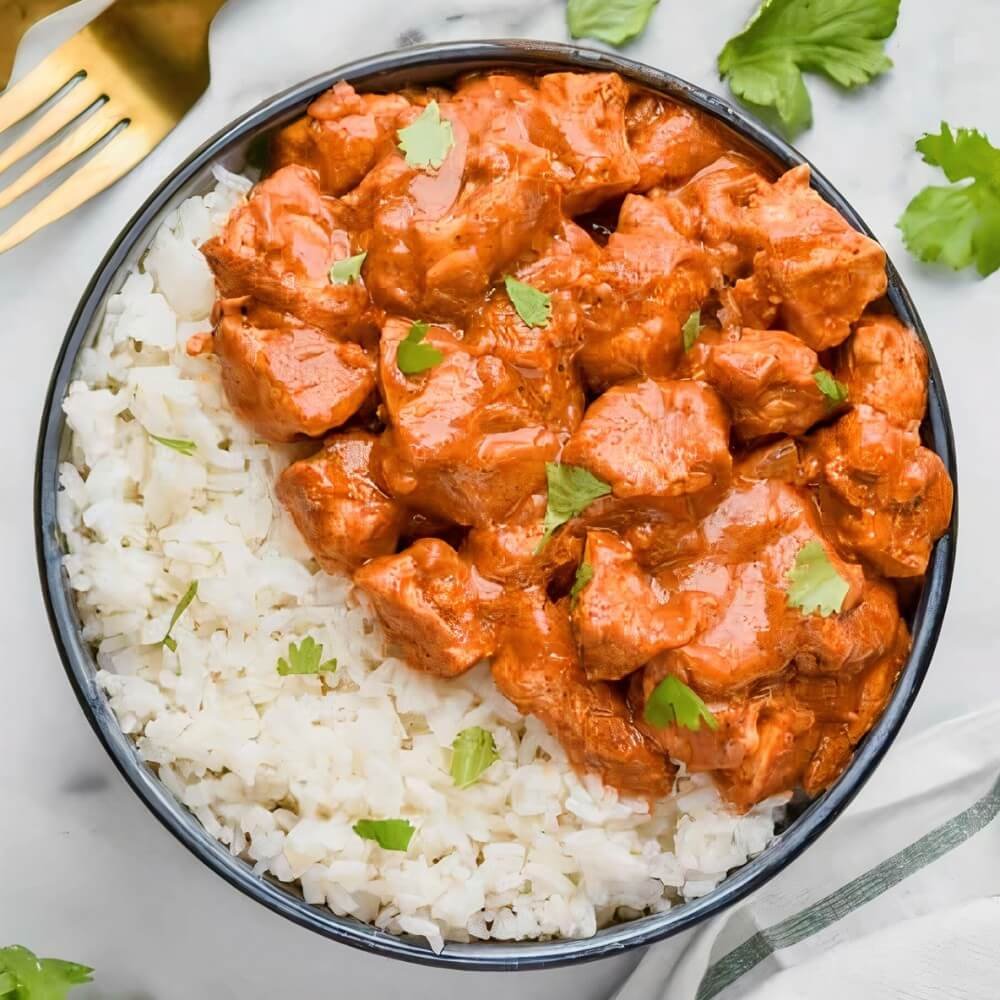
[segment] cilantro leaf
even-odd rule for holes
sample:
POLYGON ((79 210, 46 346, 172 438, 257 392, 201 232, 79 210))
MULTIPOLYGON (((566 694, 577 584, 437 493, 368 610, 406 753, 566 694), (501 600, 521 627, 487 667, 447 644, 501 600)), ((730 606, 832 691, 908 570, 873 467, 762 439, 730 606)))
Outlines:
POLYGON ((828 406, 833 407, 846 401, 848 397, 848 391, 846 386, 835 378, 830 372, 824 369, 819 369, 813 376, 815 383, 826 399, 828 406))
POLYGON ((416 120, 410 125, 397 131, 400 149, 404 154, 407 164, 423 167, 440 168, 454 143, 453 129, 451 122, 441 118, 439 104, 435 101, 431 101, 416 120))
POLYGON ((694 731, 700 730, 702 721, 712 730, 718 729, 718 721, 699 696, 688 686, 675 676, 669 674, 656 687, 647 701, 644 710, 644 720, 655 728, 660 729, 672 724, 681 726, 694 731))
POLYGON ((363 252, 334 262, 329 272, 329 279, 332 285, 348 285, 360 279, 362 266, 367 256, 367 252, 363 252))
POLYGON ((569 0, 566 12, 567 25, 572 38, 589 37, 619 47, 642 33, 645 29, 651 15, 659 0, 569 0))
POLYGON ((79 964, 56 959, 38 958, 29 950, 20 946, 10 946, 0 950, 0 996, 6 996, 13 1000, 63 1000, 72 988, 92 981, 92 969, 79 964))
POLYGON ((838 574, 829 560, 822 544, 815 539, 802 546, 796 556, 794 565, 785 576, 789 584, 786 597, 787 606, 800 609, 805 615, 817 612, 824 618, 840 611, 849 589, 849 583, 838 574))
POLYGON ((354 824, 353 830, 359 837, 377 842, 383 849, 403 852, 407 850, 415 829, 409 821, 404 819, 387 819, 379 820, 363 819, 354 824))
POLYGON ((452 755, 450 773, 456 787, 465 788, 473 784, 499 757, 493 735, 482 727, 474 726, 463 730, 457 734, 452 744, 452 755))
POLYGON ((543 525, 544 535, 535 552, 540 552, 556 529, 579 514, 593 501, 611 493, 611 487, 583 468, 565 464, 548 462, 546 466, 548 501, 543 525))
POLYGON ((282 676, 315 674, 335 671, 338 665, 335 658, 321 663, 323 646, 315 641, 311 636, 306 636, 298 645, 294 642, 289 642, 288 658, 279 657, 277 664, 277 673, 282 676))
POLYGON ((518 314, 524 323, 530 327, 546 327, 551 319, 551 296, 529 285, 508 276, 505 280, 505 285, 508 295, 518 314))
POLYGON ((197 595, 198 587, 198 581, 194 581, 190 585, 176 606, 169 623, 166 633, 161 641, 160 645, 165 646, 172 651, 176 651, 176 642, 172 637, 172 630, 197 595))
POLYGON ((158 443, 174 450, 190 458, 197 449, 196 443, 188 440, 163 437, 150 433, 150 437, 158 443))
POLYGON ((765 0, 742 33, 730 39, 717 58, 721 78, 727 78, 731 89, 740 100, 754 106, 775 109, 787 132, 795 134, 812 123, 811 103, 801 71, 820 72, 847 89, 866 84, 893 65, 884 52, 884 42, 895 30, 901 0, 765 0))
POLYGON ((594 574, 593 566, 586 562, 584 562, 578 567, 573 585, 570 591, 571 606, 575 606, 580 594, 593 578, 594 574))
POLYGON ((957 270, 974 264, 981 275, 986 276, 1000 268, 1000 149, 992 146, 987 137, 976 130, 960 128, 953 132, 947 123, 942 123, 940 135, 927 134, 915 144, 927 164, 940 167, 951 182, 971 180, 970 184, 954 184, 949 187, 928 186, 913 198, 898 223, 907 248, 923 262, 940 262, 957 270))
POLYGON ((422 321, 418 321, 413 323, 405 339, 398 344, 396 359, 398 368, 404 374, 408 375, 419 374, 441 363, 444 357, 441 351, 423 342, 430 325, 422 321))
POLYGON ((688 352, 697 340, 701 329, 701 314, 700 310, 696 310, 689 315, 682 328, 684 352, 688 352))

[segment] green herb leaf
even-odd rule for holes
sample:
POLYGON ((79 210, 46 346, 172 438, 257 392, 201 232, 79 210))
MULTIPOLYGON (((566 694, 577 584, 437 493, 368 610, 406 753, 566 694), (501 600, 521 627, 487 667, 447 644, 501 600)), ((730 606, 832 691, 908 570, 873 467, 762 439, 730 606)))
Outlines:
POLYGON ((407 850, 415 829, 407 819, 387 819, 379 820, 363 819, 354 824, 353 830, 359 837, 377 842, 383 849, 403 852, 407 850))
POLYGON ((367 256, 367 251, 336 261, 329 270, 329 279, 332 284, 339 285, 348 285, 360 279, 362 266, 367 256))
POLYGON ((196 443, 188 440, 167 438, 153 434, 148 435, 158 443, 174 450, 190 458, 197 449, 196 443))
POLYGON ((840 611, 849 589, 849 583, 838 574, 829 560, 822 544, 815 539, 803 545, 797 553, 794 566, 785 576, 789 584, 786 600, 789 607, 800 609, 805 614, 817 612, 824 618, 840 611))
POLYGON ((72 988, 92 981, 92 969, 79 964, 56 959, 38 958, 29 950, 20 946, 10 946, 0 950, 0 997, 7 996, 14 1000, 63 1000, 72 988))
POLYGON ((546 327, 551 319, 551 296, 513 278, 509 276, 504 279, 508 295, 518 314, 524 323, 530 327, 546 327))
POLYGON ((277 664, 277 673, 282 676, 315 674, 335 671, 338 665, 335 658, 321 663, 323 646, 315 641, 311 636, 307 636, 298 645, 294 642, 290 642, 288 652, 288 658, 279 657, 277 664))
POLYGON ((544 535, 535 551, 540 552, 556 529, 578 515, 593 501, 611 493, 611 487, 584 468, 552 462, 546 464, 548 499, 544 523, 544 535))
POLYGON ((644 720, 655 728, 660 729, 672 724, 681 726, 694 731, 700 730, 702 721, 712 730, 718 729, 718 721, 699 696, 688 686, 675 676, 669 674, 656 687, 647 701, 644 710, 644 720))
POLYGON ((413 322, 405 339, 398 344, 396 359, 398 368, 403 374, 410 375, 419 374, 432 368, 441 363, 444 357, 441 351, 428 344, 422 343, 429 329, 429 324, 421 321, 413 322))
POLYGON ((848 391, 846 386, 834 378, 832 374, 823 368, 813 374, 815 383, 826 399, 828 406, 833 407, 846 401, 848 397, 848 391))
POLYGON ((575 605, 583 589, 590 583, 594 575, 594 570, 591 564, 584 562, 578 567, 573 585, 570 591, 571 607, 575 605))
POLYGON ((171 618, 168 628, 164 637, 161 641, 161 645, 165 646, 172 651, 176 651, 176 642, 172 637, 172 630, 197 595, 198 589, 198 581, 194 581, 190 585, 176 606, 171 618))
POLYGON ((450 773, 456 787, 465 788, 473 784, 499 758, 493 734, 477 725, 463 730, 457 734, 452 744, 452 755, 450 773))
POLYGON ((404 154, 407 164, 422 167, 440 168, 454 144, 453 128, 451 122, 441 117, 437 101, 431 101, 417 119, 410 125, 398 131, 399 147, 404 154))
POLYGON ((729 40, 718 57, 719 72, 739 99, 754 106, 775 109, 786 130, 791 134, 810 126, 812 119, 811 102, 802 77, 802 70, 822 73, 846 89, 861 86, 893 66, 884 51, 884 41, 895 31, 901 0, 765 0, 742 33, 729 40))
POLYGON ((569 0, 566 13, 567 25, 572 38, 587 37, 603 41, 615 46, 621 46, 644 31, 658 0, 569 0))
POLYGON ((682 327, 683 341, 683 345, 685 353, 689 351, 698 338, 701 328, 701 314, 700 309, 692 312, 682 327))
POLYGON ((949 187, 929 186, 913 198, 898 223, 907 247, 919 259, 926 262, 939 262, 958 270, 973 264, 984 277, 1000 268, 1000 149, 992 146, 986 136, 976 130, 961 128, 953 132, 947 123, 942 123, 940 135, 926 134, 915 146, 928 164, 940 167, 951 182, 971 180, 971 184, 954 184, 949 187))

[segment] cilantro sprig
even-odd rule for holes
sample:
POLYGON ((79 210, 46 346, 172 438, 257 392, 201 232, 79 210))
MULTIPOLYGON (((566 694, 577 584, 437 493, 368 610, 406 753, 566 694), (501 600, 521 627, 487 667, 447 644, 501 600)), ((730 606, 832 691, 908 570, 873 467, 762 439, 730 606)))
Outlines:
POLYGON ((644 710, 644 718, 647 723, 655 728, 660 729, 673 724, 695 731, 700 730, 703 720, 710 730, 718 729, 718 721, 703 701, 689 686, 673 675, 668 675, 656 687, 647 701, 644 710))
POLYGON ((441 117, 439 105, 436 101, 431 101, 416 120, 408 126, 397 131, 399 146, 409 164, 420 167, 440 168, 454 144, 453 128, 451 122, 441 117))
POLYGON ((536 549, 536 554, 542 550, 556 529, 578 515, 594 501, 611 493, 611 487, 584 468, 565 464, 548 462, 546 468, 548 494, 547 507, 543 524, 544 534, 536 549))
POLYGON ((928 186, 912 199, 898 223, 905 243, 910 252, 924 262, 940 262, 958 271, 973 264, 984 278, 1000 268, 1000 152, 983 133, 973 129, 959 128, 954 131, 942 121, 940 134, 925 134, 915 145, 926 163, 942 169, 952 186, 928 186))
POLYGON ((786 597, 787 606, 801 610, 805 614, 817 613, 824 618, 841 611, 849 589, 849 582, 839 575, 831 563, 822 544, 815 539, 804 544, 797 553, 794 565, 786 575, 788 586, 786 597))
POLYGON ((490 732, 479 726, 473 726, 465 729, 458 733, 452 744, 452 755, 450 773, 456 787, 464 789, 475 783, 478 779, 499 757, 494 737, 490 732))
POLYGON ((570 591, 571 607, 575 607, 580 595, 585 588, 591 581, 594 575, 594 569, 592 565, 584 561, 578 568, 575 577, 574 582, 570 591))
POLYGON ((160 644, 175 652, 177 647, 176 641, 172 636, 173 629, 197 595, 198 589, 198 581, 194 581, 189 586, 177 604, 172 615, 166 632, 160 644))
POLYGON ((825 398, 828 406, 832 408, 846 401, 848 397, 848 390, 846 386, 835 378, 830 372, 824 369, 820 369, 813 374, 814 381, 825 398))
POLYGON ((361 838, 377 842, 382 849, 405 852, 408 848, 415 830, 409 820, 394 818, 377 820, 369 819, 362 819, 355 823, 352 829, 361 838))
POLYGON ((363 252, 334 262, 329 271, 329 281, 335 285, 350 285, 360 279, 362 266, 366 260, 367 252, 363 252))
POLYGON ((700 309, 691 313, 682 328, 683 346, 685 353, 689 351, 697 340, 700 334, 701 328, 701 313, 700 309))
POLYGON ((63 1000, 73 987, 91 982, 93 969, 80 964, 51 958, 39 958, 27 948, 15 945, 0 949, 0 999, 5 1000, 63 1000))
POLYGON ((729 40, 718 57, 719 74, 728 80, 731 90, 743 103, 775 110, 786 131, 793 135, 812 124, 812 108, 802 71, 822 73, 844 88, 853 88, 867 83, 893 66, 884 51, 884 42, 895 30, 901 0, 765 0, 743 32, 729 40))
POLYGON ((530 327, 546 327, 551 319, 551 296, 527 284, 509 276, 504 279, 508 295, 516 311, 523 322, 530 327))
POLYGON ((323 645, 317 642, 310 636, 306 636, 298 645, 294 641, 289 643, 287 658, 279 657, 276 668, 278 674, 282 676, 315 674, 335 671, 337 667, 337 660, 333 658, 323 662, 322 657, 323 645))
POLYGON ((659 0, 569 0, 566 12, 567 25, 572 38, 589 37, 620 47, 643 32, 659 0))
POLYGON ((407 336, 398 344, 396 358, 398 369, 405 375, 420 374, 441 363, 444 357, 441 351, 423 342, 430 327, 428 323, 416 320, 411 326, 407 336))
POLYGON ((183 439, 176 439, 164 437, 150 433, 150 438, 160 444, 188 457, 193 456, 197 449, 196 443, 192 441, 183 439))

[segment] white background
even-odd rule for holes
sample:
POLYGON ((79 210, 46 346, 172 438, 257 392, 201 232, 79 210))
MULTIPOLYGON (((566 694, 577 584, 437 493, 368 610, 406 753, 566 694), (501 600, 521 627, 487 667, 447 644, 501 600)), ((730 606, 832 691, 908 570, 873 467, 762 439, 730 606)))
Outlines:
MULTIPOLYGON (((212 29, 212 87, 192 113, 147 161, 109 192, 0 260, 0 411, 3 463, 0 498, 0 945, 19 942, 45 953, 95 965, 99 981, 73 997, 160 998, 433 998, 473 995, 477 998, 608 997, 638 955, 550 973, 480 975, 438 972, 379 960, 320 939, 275 917, 208 872, 158 825, 118 776, 85 722, 58 663, 39 594, 32 534, 32 479, 37 428, 49 374, 72 311, 98 261, 137 206, 181 159, 229 120, 277 90, 353 58, 396 47, 401 41, 518 36, 566 39, 559 0, 229 0, 212 29)), ((986 281, 926 269, 904 254, 894 224, 910 196, 925 184, 943 182, 913 151, 913 140, 943 120, 984 129, 1000 145, 1000 66, 995 58, 1000 16, 994 0, 904 0, 900 26, 888 48, 898 68, 860 93, 846 95, 810 77, 817 124, 798 143, 855 205, 895 258, 930 332, 952 406, 960 465, 961 539, 955 585, 938 653, 906 730, 910 733, 996 699, 998 669, 998 485, 996 430, 1000 413, 1000 274, 986 281)), ((713 57, 751 12, 752 0, 663 0, 647 33, 627 54, 719 91, 713 57)), ((87 0, 33 32, 22 48, 17 70, 21 74, 103 2, 87 0)))

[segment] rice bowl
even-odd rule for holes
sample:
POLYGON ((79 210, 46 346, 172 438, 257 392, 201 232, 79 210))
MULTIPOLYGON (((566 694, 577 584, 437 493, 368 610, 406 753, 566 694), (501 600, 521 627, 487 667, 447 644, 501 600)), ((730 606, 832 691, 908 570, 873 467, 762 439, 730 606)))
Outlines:
MULTIPOLYGON (((713 98, 668 77, 623 61, 557 46, 486 44, 426 48, 349 66, 273 101, 206 146, 165 183, 109 255, 78 315, 57 371, 40 457, 40 554, 54 630, 84 708, 121 769, 158 816, 207 863, 244 891, 307 927, 381 953, 466 967, 522 967, 592 957, 656 939, 698 921, 759 885, 809 844, 851 797, 874 767, 912 702, 937 635, 954 552, 949 538, 939 544, 914 620, 914 651, 890 706, 842 779, 821 801, 791 809, 779 842, 733 875, 732 869, 762 849, 774 835, 773 803, 750 817, 740 833, 719 811, 715 791, 684 777, 670 803, 651 814, 567 773, 558 749, 532 721, 520 722, 480 669, 447 688, 463 702, 457 719, 430 718, 438 682, 407 674, 384 651, 368 610, 334 577, 320 583, 301 543, 271 500, 269 483, 300 449, 257 445, 221 406, 210 363, 186 358, 175 343, 208 324, 193 302, 174 296, 178 285, 197 288, 194 243, 209 233, 244 185, 222 174, 222 189, 174 214, 142 267, 127 268, 151 242, 152 224, 193 190, 205 193, 207 164, 243 162, 235 142, 289 114, 334 80, 439 79, 459 64, 605 65, 705 107, 786 162, 798 162, 789 149, 713 98), (356 855, 329 836, 325 786, 316 797, 258 783, 249 799, 241 785, 278 757, 267 743, 271 724, 322 717, 314 705, 322 691, 349 714, 365 699, 386 702, 402 731, 378 734, 378 745, 399 754, 404 814, 419 827, 408 856, 374 860, 375 846, 358 840, 356 855), (505 842, 516 845, 526 831, 544 840, 550 818, 529 801, 541 788, 554 789, 555 816, 570 840, 555 840, 582 908, 560 915, 528 904, 523 913, 491 882, 478 911, 502 915, 488 945, 478 945, 477 922, 455 927, 463 907, 430 913, 454 871, 493 879, 476 835, 449 842, 448 734, 470 719, 497 729, 501 759, 461 801, 491 813, 505 842), (87 593, 78 605, 86 643, 96 647, 101 686, 149 768, 139 763, 93 681, 93 660, 78 635, 58 562, 62 547, 55 531, 56 460, 63 420, 56 412, 71 380, 86 384, 73 390, 65 422, 76 438, 73 452, 62 451, 67 496, 60 503, 73 582, 111 599, 116 611, 99 629, 87 593), (347 869, 337 874, 351 904, 315 871, 330 850, 425 892, 398 912, 352 888, 347 869), (327 680, 276 677, 274 659, 308 630, 340 663, 327 680), (447 948, 436 961, 428 951, 302 903, 255 872, 299 882, 307 900, 368 918, 391 931, 473 942, 447 948), (189 715, 199 693, 208 690, 211 716, 196 723, 232 727, 209 735, 214 751, 194 747, 206 731, 147 728, 155 717, 189 715), (178 657, 158 647, 188 579, 203 579, 198 597, 174 630, 178 657), (591 940, 509 947, 498 941, 580 935, 644 911, 653 915, 601 931, 591 940), (65 466, 91 465, 81 443, 86 437, 96 462, 116 452, 125 466, 104 461, 105 476, 82 486, 65 466), (154 443, 147 434, 198 439, 198 459, 154 443), (617 853, 604 868, 586 852, 596 829, 617 853), (173 802, 179 799, 211 835, 230 836, 227 852, 216 849, 173 802), (109 483, 122 474, 145 488, 165 486, 157 500, 109 483), (137 396, 138 414, 109 400, 111 384, 137 396), (223 597, 210 586, 231 564, 238 586, 223 597), (422 776, 428 786, 419 805, 408 808, 411 779, 422 776), (643 861, 615 885, 612 869, 629 855, 643 861), (93 318, 103 301, 110 311, 95 344, 93 318), (99 552, 117 532, 124 555, 99 552), (257 751, 237 752, 252 725, 257 751), (147 341, 127 346, 143 322, 147 341), (719 890, 708 892, 727 869, 731 876, 719 890), (167 314, 180 318, 169 341, 167 314), (294 807, 315 813, 305 825, 294 807), (274 592, 260 587, 265 567, 274 592), (194 633, 216 636, 207 648, 194 633), (225 623, 241 634, 219 636, 225 623), (250 842, 263 834, 257 858, 250 842)), ((946 410, 932 362, 930 438, 953 470, 946 410)), ((919 330, 919 322, 890 268, 890 298, 898 313, 919 330)), ((321 768, 344 764, 310 732, 308 755, 321 768)), ((820 176, 816 185, 855 225, 857 218, 820 176)), ((353 815, 347 794, 333 806, 344 830, 353 815)), ((543 866, 557 856, 526 851, 519 878, 536 859, 543 866)), ((377 744, 345 728, 353 752, 377 744)), ((490 851, 494 871, 514 872, 513 863, 490 851)), ((562 882, 539 891, 547 900, 569 891, 562 882)))

